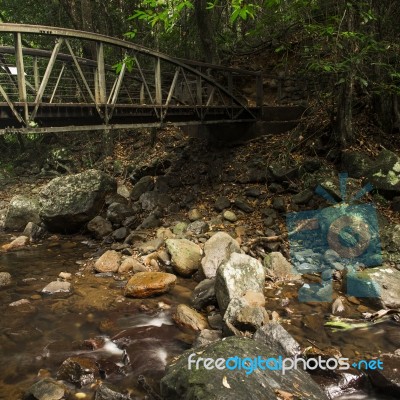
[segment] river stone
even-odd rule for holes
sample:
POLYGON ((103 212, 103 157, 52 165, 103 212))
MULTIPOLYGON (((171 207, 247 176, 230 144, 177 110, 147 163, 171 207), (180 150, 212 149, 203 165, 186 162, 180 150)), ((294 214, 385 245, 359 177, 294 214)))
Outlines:
POLYGON ((228 221, 233 223, 237 221, 238 218, 237 217, 235 213, 229 210, 225 210, 223 214, 224 219, 226 219, 228 221))
POLYGON ((259 328, 254 335, 253 339, 269 346, 273 346, 279 350, 281 354, 286 354, 290 357, 294 357, 301 354, 301 348, 299 344, 279 323, 271 321, 271 322, 259 328))
POLYGON ((65 360, 60 367, 57 373, 57 379, 66 381, 74 384, 78 386, 78 387, 82 387, 94 382, 101 377, 100 376, 96 361, 96 359, 87 357, 79 356, 70 357, 65 360))
POLYGON ((209 226, 207 222, 199 220, 198 220, 191 223, 187 226, 187 230, 188 234, 190 232, 194 234, 195 235, 200 235, 209 231, 209 226))
POLYGON ((198 312, 184 304, 179 304, 173 316, 173 320, 180 326, 184 328, 187 328, 194 331, 200 331, 209 328, 207 318, 198 312))
POLYGON ((376 160, 373 161, 370 168, 366 171, 365 175, 366 181, 370 182, 376 190, 377 189, 381 193, 387 194, 390 198, 400 193, 400 157, 396 154, 388 150, 384 149, 379 154, 376 160))
POLYGON ((97 272, 117 272, 119 268, 121 261, 121 254, 118 252, 114 250, 108 250, 95 262, 94 267, 97 272))
POLYGON ((54 231, 63 233, 76 231, 93 218, 100 212, 104 205, 106 193, 116 191, 116 183, 114 179, 100 171, 94 170, 89 170, 79 174, 62 177, 58 177, 49 182, 41 191, 39 195, 39 201, 41 208, 40 213, 40 217, 50 231, 54 231))
POLYGON ((253 207, 245 200, 242 198, 237 198, 236 200, 235 198, 234 204, 238 209, 246 213, 250 213, 254 211, 253 207))
POLYGON ((53 294, 58 293, 65 292, 67 293, 71 291, 71 284, 70 282, 62 281, 52 281, 42 289, 42 292, 48 294, 53 294))
POLYGON ((40 209, 38 200, 36 199, 20 195, 17 195, 12 198, 8 207, 6 217, 5 216, 4 228, 5 230, 16 231, 21 231, 24 229, 28 222, 32 222, 38 224, 40 223, 39 211, 40 209))
POLYGON ((387 394, 400 398, 400 376, 399 372, 400 358, 400 351, 398 350, 394 353, 389 353, 381 354, 379 357, 383 364, 383 369, 381 370, 378 368, 374 370, 370 369, 366 371, 371 380, 372 384, 382 390, 387 394))
POLYGON ((292 265, 287 260, 280 252, 271 252, 265 256, 264 261, 264 265, 273 275, 279 279, 292 280, 296 280, 301 279, 301 275, 293 273, 295 272, 292 265))
POLYGON ((166 209, 171 204, 171 200, 170 196, 164 193, 162 193, 151 191, 153 192, 148 192, 144 193, 140 196, 139 201, 143 210, 150 211, 152 211, 157 208, 166 209))
POLYGON ((293 196, 292 197, 292 201, 296 204, 303 205, 301 204, 306 204, 313 198, 314 194, 314 192, 313 191, 309 189, 306 189, 302 191, 293 196))
POLYGON ((29 238, 26 236, 19 236, 10 243, 8 244, 3 245, 2 248, 3 250, 8 251, 17 249, 25 247, 29 242, 29 238))
POLYGON ((46 230, 35 223, 33 222, 29 222, 25 227, 23 232, 22 235, 28 237, 30 241, 34 241, 43 238, 46 232, 46 230))
POLYGON ((95 398, 94 400, 131 400, 131 398, 129 395, 125 395, 121 393, 115 391, 109 388, 105 385, 101 383, 98 387, 96 391, 95 398))
POLYGON ((191 301, 192 306, 199 311, 209 305, 213 305, 217 303, 215 293, 215 279, 205 279, 197 285, 193 291, 191 301))
POLYGON ((146 242, 135 245, 135 248, 143 255, 151 253, 156 251, 164 244, 164 240, 160 238, 157 238, 146 242))
POLYGON ((379 285, 379 300, 381 307, 385 308, 400 309, 400 271, 396 269, 388 267, 379 267, 375 268, 370 268, 364 271, 370 279, 379 285))
POLYGON ((146 192, 152 191, 154 188, 154 181, 153 177, 149 176, 144 176, 134 185, 131 192, 130 197, 132 201, 137 201, 140 197, 140 196, 146 192))
POLYGON ((229 304, 232 299, 242 297, 246 292, 251 291, 263 293, 265 280, 265 273, 263 265, 256 259, 244 254, 232 253, 229 259, 218 268, 216 276, 215 288, 218 304, 221 311, 225 312, 229 304))
POLYGON ((132 257, 128 257, 122 261, 118 269, 118 273, 123 274, 127 273, 131 271, 134 273, 147 271, 147 268, 136 259, 137 258, 132 257))
POLYGON ((11 284, 11 274, 7 272, 0 272, 0 287, 2 287, 7 286, 11 284))
POLYGON ((159 294, 165 293, 169 291, 175 284, 177 279, 175 275, 167 273, 159 272, 137 272, 128 282, 125 288, 125 296, 133 297, 138 298, 144 298, 159 294))
POLYGON ((134 216, 134 212, 132 208, 125 204, 123 204, 118 202, 114 202, 109 205, 109 206, 107 210, 107 219, 113 224, 118 226, 122 224, 127 218, 132 217, 134 216))
POLYGON ((223 196, 222 196, 218 198, 217 198, 214 204, 214 208, 218 211, 220 212, 227 208, 231 207, 231 203, 229 199, 223 196))
POLYGON ((196 221, 202 218, 202 215, 198 209, 194 208, 195 209, 191 209, 188 213, 188 219, 192 222, 196 221))
POLYGON ((29 399, 33 398, 37 400, 59 400, 64 398, 65 392, 65 386, 59 382, 56 381, 50 378, 46 378, 37 382, 30 387, 25 393, 25 398, 29 399))
POLYGON ((218 232, 211 237, 204 245, 204 251, 205 255, 201 263, 202 272, 203 272, 206 278, 214 278, 219 267, 223 262, 227 261, 232 253, 240 253, 240 247, 236 240, 235 240, 228 234, 224 232, 218 232))
POLYGON ((87 227, 88 231, 92 233, 95 237, 100 238, 102 238, 112 233, 113 229, 112 230, 112 225, 109 221, 104 218, 100 216, 97 216, 88 222, 87 227))
POLYGON ((218 330, 202 329, 204 330, 200 331, 193 344, 192 348, 197 348, 211 343, 220 340, 222 337, 222 331, 218 330))
POLYGON ((183 276, 189 276, 198 270, 201 260, 201 248, 196 244, 186 239, 167 239, 165 243, 168 251, 171 256, 171 263, 174 269, 174 271, 183 276))
POLYGON ((246 338, 229 337, 224 340, 217 341, 201 347, 196 348, 196 353, 191 349, 184 353, 167 368, 166 374, 161 381, 161 396, 169 400, 226 400, 230 399, 241 400, 277 400, 277 389, 295 394, 296 398, 301 398, 311 400, 328 400, 324 392, 314 381, 309 374, 301 370, 292 369, 284 374, 279 370, 272 371, 268 370, 264 371, 259 370, 247 375, 245 370, 205 369, 203 363, 198 370, 193 363, 188 367, 189 355, 194 354, 191 358, 195 361, 201 358, 211 358, 215 360, 222 358, 226 359, 236 356, 242 359, 247 358, 255 359, 259 356, 266 358, 283 356, 280 346, 265 344, 246 338))

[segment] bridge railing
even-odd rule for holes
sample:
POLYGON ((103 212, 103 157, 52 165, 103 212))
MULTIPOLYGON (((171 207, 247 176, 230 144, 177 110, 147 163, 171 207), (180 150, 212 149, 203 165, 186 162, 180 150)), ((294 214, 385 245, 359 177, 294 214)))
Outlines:
POLYGON ((176 124, 233 122, 255 120, 262 103, 262 73, 223 67, 194 61, 177 59, 129 42, 93 33, 33 25, 0 24, 0 129, 34 129, 43 128, 48 131, 64 125, 87 126, 96 129, 111 125, 136 126, 159 126, 169 121, 176 124), (255 98, 248 98, 242 94, 243 86, 252 87, 256 94, 255 98), (120 59, 118 70, 113 65, 120 59))

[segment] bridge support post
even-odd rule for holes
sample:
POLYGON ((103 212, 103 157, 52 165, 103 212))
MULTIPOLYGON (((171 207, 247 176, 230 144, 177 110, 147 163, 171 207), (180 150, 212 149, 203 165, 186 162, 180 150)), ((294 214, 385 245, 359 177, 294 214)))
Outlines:
POLYGON ((97 63, 95 82, 96 94, 95 92, 96 101, 101 104, 107 103, 106 84, 105 72, 104 53, 103 43, 97 43, 96 47, 97 63))
POLYGON ((24 116, 25 124, 28 124, 29 115, 28 113, 27 96, 25 76, 24 64, 22 48, 22 44, 21 33, 14 34, 15 48, 16 63, 17 73, 18 89, 19 95, 19 101, 24 104, 24 116))
POLYGON ((155 68, 155 102, 158 106, 162 104, 162 92, 161 73, 161 62, 160 58, 157 58, 155 68))

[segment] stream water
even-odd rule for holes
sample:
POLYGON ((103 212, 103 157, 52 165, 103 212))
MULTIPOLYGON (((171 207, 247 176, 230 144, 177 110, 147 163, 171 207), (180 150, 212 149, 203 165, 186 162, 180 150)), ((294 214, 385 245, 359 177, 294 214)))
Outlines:
MULTIPOLYGON (((190 346, 194 336, 178 329, 172 321, 170 309, 181 303, 189 303, 191 293, 196 283, 189 279, 179 279, 175 288, 167 295, 141 300, 123 298, 121 288, 125 284, 110 277, 96 276, 85 269, 82 261, 95 251, 85 238, 58 239, 11 253, 0 253, 0 271, 8 271, 12 277, 12 285, 0 289, 0 399, 11 400, 20 399, 23 393, 39 377, 54 376, 64 360, 72 356, 89 356, 96 359, 101 368, 101 379, 120 391, 128 391, 133 398, 144 398, 144 393, 137 381, 138 375, 144 375, 148 384, 157 387, 166 364, 190 346), (73 292, 69 294, 44 295, 40 291, 50 282, 56 280, 60 272, 71 272, 73 292), (22 299, 26 299, 30 302, 16 307, 9 304, 22 299), (104 343, 98 350, 96 345, 100 340, 104 343)), ((304 347, 312 343, 320 347, 335 346, 340 348, 344 356, 351 358, 367 357, 400 348, 398 326, 392 326, 388 323, 380 324, 366 330, 334 333, 323 328, 324 319, 329 312, 327 305, 322 302, 319 306, 295 303, 295 286, 284 286, 280 292, 275 289, 267 291, 267 304, 284 316, 287 309, 281 298, 290 299, 291 314, 284 326, 304 347), (391 328, 395 333, 391 335, 386 334, 391 328)), ((341 399, 389 399, 380 394, 359 392, 341 399)), ((93 391, 90 387, 75 390, 86 393, 86 399, 93 399, 93 391)), ((0 245, 10 241, 10 236, 0 235, 0 245)))

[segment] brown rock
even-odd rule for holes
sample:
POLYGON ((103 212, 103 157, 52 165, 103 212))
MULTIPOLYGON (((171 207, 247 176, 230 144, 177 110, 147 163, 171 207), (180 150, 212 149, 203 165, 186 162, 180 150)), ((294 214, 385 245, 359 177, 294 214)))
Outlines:
POLYGON ((138 298, 144 298, 159 294, 165 293, 169 291, 171 287, 175 285, 177 279, 175 275, 167 273, 159 272, 137 272, 128 282, 125 288, 125 296, 133 297, 138 298))
POLYGON ((19 236, 10 243, 8 244, 3 245, 2 248, 3 250, 8 251, 24 247, 25 246, 29 243, 29 238, 26 236, 19 236))
POLYGON ((174 321, 180 326, 186 328, 196 331, 200 331, 205 329, 209 329, 209 325, 207 319, 203 315, 191 308, 183 304, 179 304, 177 308, 175 313, 173 316, 174 321))
POLYGON ((127 273, 131 271, 135 273, 139 272, 143 272, 147 271, 147 268, 136 259, 133 257, 128 257, 122 261, 118 269, 118 273, 123 274, 127 273))
POLYGON ((96 271, 101 272, 117 272, 119 268, 121 261, 121 254, 117 252, 114 250, 108 250, 96 261, 94 267, 96 271))

